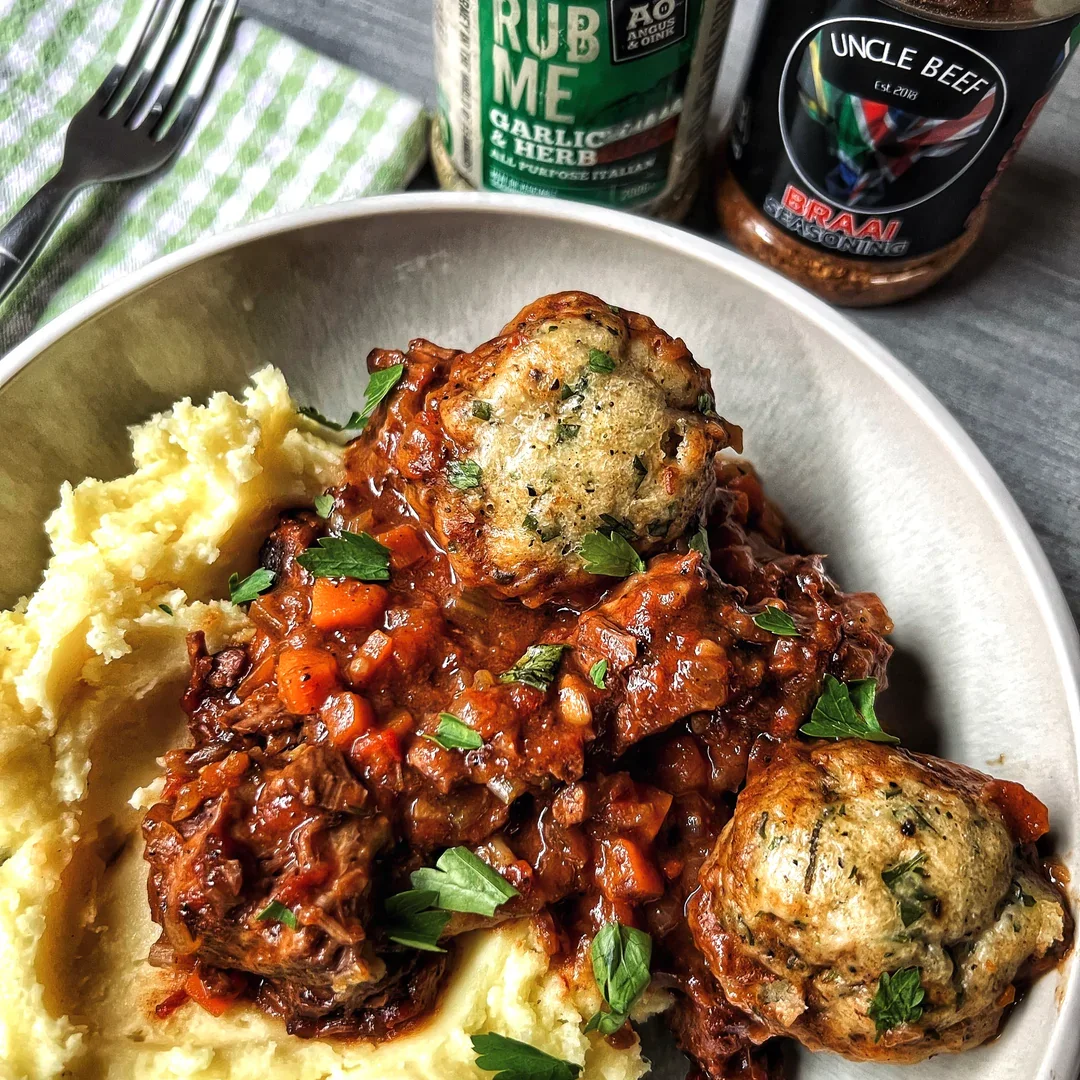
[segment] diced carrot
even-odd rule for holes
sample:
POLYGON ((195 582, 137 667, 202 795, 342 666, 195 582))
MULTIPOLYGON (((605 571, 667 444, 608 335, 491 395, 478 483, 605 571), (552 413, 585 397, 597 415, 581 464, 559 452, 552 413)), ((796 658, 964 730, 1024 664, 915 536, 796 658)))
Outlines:
POLYGON ((381 619, 387 605, 388 593, 383 587, 350 579, 334 582, 326 578, 318 578, 313 588, 311 604, 311 622, 317 628, 325 632, 340 630, 373 628, 381 619))
POLYGON ((1035 796, 1019 783, 994 779, 987 785, 986 794, 1000 808, 1007 826, 1020 844, 1033 843, 1049 831, 1049 816, 1047 807, 1035 796))
POLYGON ((154 1013, 159 1020, 166 1020, 181 1006, 189 1000, 189 995, 184 987, 180 987, 172 992, 162 1001, 155 1006, 154 1013))
POLYGON ((643 784, 627 779, 608 788, 607 803, 602 808, 599 815, 613 830, 621 834, 630 834, 641 843, 651 843, 659 833, 673 800, 672 795, 665 791, 643 784))
POLYGON ((392 570, 400 570, 412 566, 428 557, 428 550, 414 527, 408 524, 402 524, 378 534, 375 538, 390 550, 390 564, 392 570))
POLYGON ((393 783, 395 778, 400 776, 400 765, 403 759, 402 747, 398 736, 392 731, 384 729, 371 731, 354 742, 349 752, 350 759, 368 782, 378 784, 393 783))
POLYGON ((349 663, 347 673, 350 683, 360 689, 366 688, 372 681, 377 673, 393 656, 393 644, 390 637, 380 630, 375 630, 369 636, 349 663))
POLYGON ((320 708, 320 716, 327 728, 332 745, 340 750, 347 750, 357 738, 367 733, 374 725, 375 719, 372 707, 366 699, 350 691, 342 691, 330 695, 320 708))
POLYGON ((353 756, 362 760, 367 757, 382 753, 395 761, 400 762, 403 758, 399 736, 388 728, 376 731, 372 731, 360 741, 360 745, 353 748, 353 756))
POLYGON ((188 996, 205 1010, 215 1017, 220 1016, 227 1010, 239 995, 242 987, 238 985, 234 992, 230 987, 229 993, 222 993, 212 992, 204 983, 197 972, 192 972, 185 981, 184 989, 188 996))
POLYGON ((316 712, 329 695, 339 687, 339 671, 337 662, 333 655, 325 650, 313 647, 304 647, 284 651, 279 655, 277 667, 277 684, 280 697, 288 710, 297 715, 306 715, 316 712))
POLYGON ((658 899, 664 892, 664 883, 658 870, 639 845, 623 837, 616 837, 601 841, 601 857, 596 873, 598 885, 606 897, 635 903, 658 899))

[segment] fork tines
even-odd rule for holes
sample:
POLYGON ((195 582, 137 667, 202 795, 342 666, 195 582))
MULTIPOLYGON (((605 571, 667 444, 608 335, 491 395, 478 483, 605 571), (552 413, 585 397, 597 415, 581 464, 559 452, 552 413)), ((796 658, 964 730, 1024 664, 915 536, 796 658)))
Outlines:
POLYGON ((129 130, 143 129, 153 140, 180 139, 197 112, 226 39, 238 0, 153 0, 143 9, 122 46, 112 68, 94 98, 102 116, 119 119, 129 130))

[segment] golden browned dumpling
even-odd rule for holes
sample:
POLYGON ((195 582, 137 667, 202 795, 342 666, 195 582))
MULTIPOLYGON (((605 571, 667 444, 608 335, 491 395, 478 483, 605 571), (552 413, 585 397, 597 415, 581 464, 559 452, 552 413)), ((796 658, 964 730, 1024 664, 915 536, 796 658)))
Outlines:
POLYGON ((752 775, 701 876, 702 887, 692 902, 691 921, 696 941, 729 999, 759 1022, 758 1038, 790 1034, 812 1049, 829 1049, 855 1059, 908 1062, 977 1045, 995 1033, 1018 974, 1064 939, 1066 917, 1058 894, 1025 859, 1018 841, 1032 839, 1046 810, 1018 785, 1005 784, 960 766, 873 743, 849 740, 837 743, 785 744, 767 766, 752 775))
MULTIPOLYGON (((680 339, 673 339, 645 316, 613 308, 590 294, 570 292, 547 296, 526 307, 494 340, 454 358, 442 387, 430 393, 424 415, 423 446, 431 446, 430 421, 436 413, 443 433, 440 468, 425 480, 421 510, 445 545, 462 581, 534 604, 586 581, 578 548, 586 533, 616 527, 644 553, 676 538, 691 525, 713 482, 712 457, 740 435, 715 414, 708 376, 680 339)), ((403 438, 407 453, 418 442, 403 438)))

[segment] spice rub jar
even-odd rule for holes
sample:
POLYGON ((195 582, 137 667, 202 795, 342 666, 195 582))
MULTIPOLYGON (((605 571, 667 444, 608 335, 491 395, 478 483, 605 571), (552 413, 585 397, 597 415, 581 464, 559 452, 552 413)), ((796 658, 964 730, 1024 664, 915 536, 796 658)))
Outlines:
POLYGON ((969 251, 986 219, 988 198, 1080 41, 1080 0, 771 0, 745 92, 736 108, 726 174, 718 185, 718 217, 728 237, 737 246, 835 303, 859 307, 893 302, 916 294, 944 276, 969 251))
POLYGON ((683 217, 699 185, 706 123, 717 70, 730 18, 730 0, 455 0, 435 0, 435 28, 438 119, 432 130, 432 157, 441 186, 557 196, 677 219, 683 217))

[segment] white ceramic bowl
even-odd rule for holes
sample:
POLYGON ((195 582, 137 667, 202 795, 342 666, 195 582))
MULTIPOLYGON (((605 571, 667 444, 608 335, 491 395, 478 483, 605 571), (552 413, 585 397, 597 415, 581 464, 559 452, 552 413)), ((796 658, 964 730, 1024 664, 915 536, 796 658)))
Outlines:
MULTIPOLYGON (((595 292, 612 303, 646 312, 687 342, 699 361, 711 368, 720 410, 746 429, 746 452, 807 542, 830 554, 831 571, 849 588, 871 589, 882 595, 896 623, 892 686, 882 701, 888 724, 909 743, 1022 782, 1049 804, 1058 850, 1077 878, 1079 642, 1062 594, 1028 525, 987 462, 942 406, 900 363, 844 317, 768 270, 707 240, 661 224, 581 205, 509 196, 420 194, 378 198, 297 213, 204 241, 155 263, 91 297, 42 329, 0 363, 0 600, 7 603, 34 586, 44 559, 40 524, 55 504, 60 480, 117 475, 129 469, 125 427, 180 397, 241 388, 248 373, 270 361, 283 368, 298 399, 342 417, 360 400, 366 351, 420 336, 466 348, 494 334, 521 305, 543 293, 570 288, 595 292)), ((1073 963, 1037 982, 992 1046, 903 1069, 848 1064, 830 1055, 801 1055, 798 1078, 888 1077, 1070 1080, 1080 1059, 1080 988, 1073 963)), ((686 1070, 679 1057, 657 1047, 658 1077, 674 1080, 686 1070)))

